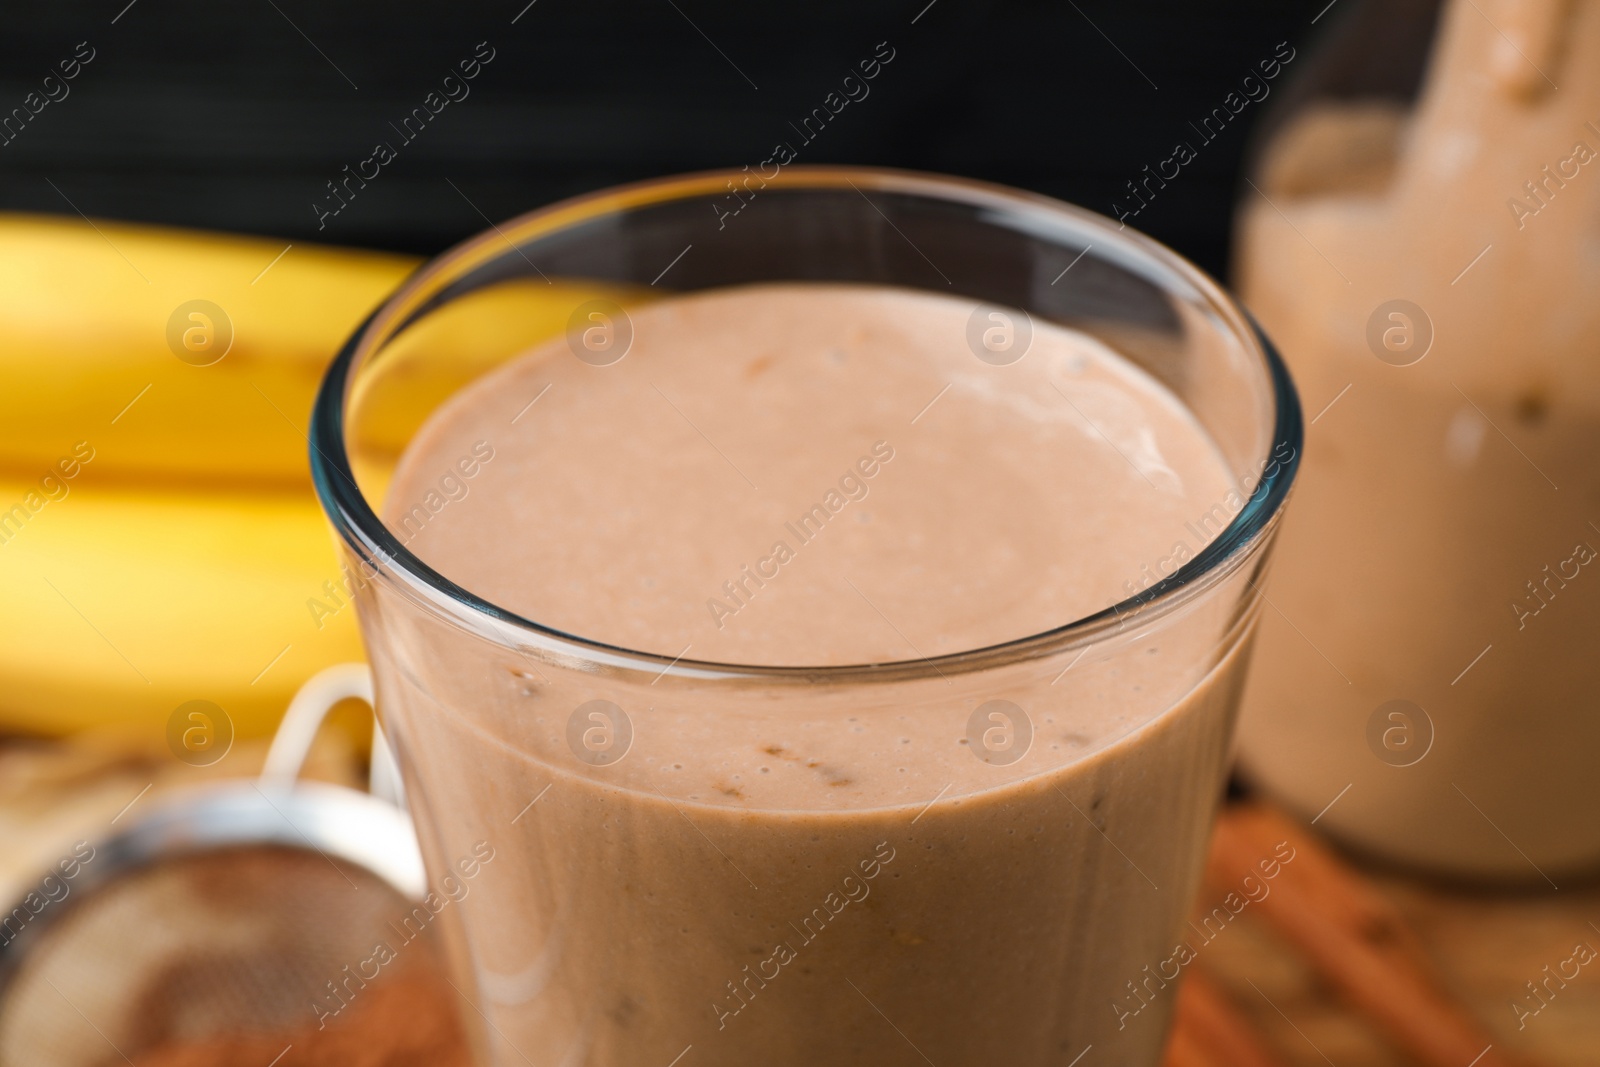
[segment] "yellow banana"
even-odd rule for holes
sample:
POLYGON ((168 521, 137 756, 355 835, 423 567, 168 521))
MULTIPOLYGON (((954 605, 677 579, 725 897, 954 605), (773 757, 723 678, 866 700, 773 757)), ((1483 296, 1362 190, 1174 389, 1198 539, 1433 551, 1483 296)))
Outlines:
POLYGON ((0 729, 57 734, 92 726, 123 724, 160 737, 176 707, 190 700, 208 700, 227 712, 240 737, 269 733, 299 682, 328 664, 363 658, 352 609, 343 597, 331 532, 309 492, 229 492, 125 487, 105 479, 99 455, 84 447, 33 480, 0 478, 0 600, 10 621, 0 648, 0 729))
POLYGON ((303 423, 321 372, 353 327, 416 266, 410 257, 312 247, 284 247, 288 243, 76 219, 0 215, 0 374, 9 384, 0 399, 0 465, 26 471, 78 439, 98 443, 100 471, 136 471, 140 477, 238 477, 293 482, 305 481, 303 423), (173 314, 197 299, 212 302, 225 317, 212 316, 210 354, 188 313, 173 314), (175 332, 186 363, 168 343, 169 319, 180 328, 175 332), (232 335, 225 355, 211 366, 195 366, 216 354, 232 335))
MULTIPOLYGON (((148 481, 306 484, 306 429, 314 392, 327 365, 358 323, 418 265, 412 257, 133 225, 39 216, 0 215, 0 381, 0 467, 28 473, 79 440, 89 440, 99 452, 97 471, 148 481)), ((507 282, 447 307, 410 330, 395 346, 427 353, 426 374, 387 389, 384 449, 389 451, 450 388, 526 346, 561 331, 579 303, 618 291, 535 279, 507 282)))
MULTIPOLYGON (((410 257, 105 222, 0 214, 0 436, 0 599, 13 623, 0 647, 0 730, 53 733, 118 724, 158 736, 181 703, 201 699, 221 706, 241 737, 270 733, 295 688, 315 670, 363 656, 330 531, 308 486, 306 426, 314 393, 330 360, 352 331, 418 264, 410 257)), ((378 499, 397 453, 436 404, 490 366, 565 329, 576 307, 592 299, 639 301, 649 291, 536 279, 509 281, 462 298, 417 323, 385 350, 381 372, 367 378, 351 427, 364 490, 378 499)))

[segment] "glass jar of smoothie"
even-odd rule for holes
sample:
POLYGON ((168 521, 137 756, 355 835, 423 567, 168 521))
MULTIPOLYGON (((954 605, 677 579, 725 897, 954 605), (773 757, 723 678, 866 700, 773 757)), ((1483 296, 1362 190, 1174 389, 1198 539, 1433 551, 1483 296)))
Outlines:
POLYGON ((1238 288, 1293 365, 1310 413, 1305 479, 1284 542, 1242 717, 1240 751, 1246 775, 1348 844, 1393 861, 1468 878, 1546 883, 1600 864, 1600 656, 1600 581, 1590 566, 1600 545, 1600 265, 1595 234, 1600 197, 1600 6, 1544 0, 1446 4, 1420 95, 1414 105, 1350 98, 1307 102, 1277 129, 1244 196, 1238 243, 1238 288))
POLYGON ((1277 357, 1221 290, 1172 253, 1097 216, 1039 197, 948 179, 865 170, 782 168, 782 173, 690 176, 600 193, 507 222, 430 264, 376 313, 331 368, 313 420, 315 483, 345 547, 383 720, 403 773, 435 893, 415 922, 442 924, 482 1064, 895 1065, 1089 1062, 1156 1065, 1182 969, 1204 950, 1185 929, 1228 759, 1231 729, 1270 544, 1299 456, 1299 407, 1277 357), (486 338, 473 367, 444 365, 425 338, 442 315, 486 338))

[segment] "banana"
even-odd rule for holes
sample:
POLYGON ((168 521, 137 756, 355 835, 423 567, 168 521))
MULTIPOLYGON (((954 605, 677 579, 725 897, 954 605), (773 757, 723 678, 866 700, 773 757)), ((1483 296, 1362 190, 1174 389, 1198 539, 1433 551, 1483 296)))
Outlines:
POLYGON ((363 658, 353 610, 344 596, 332 535, 317 505, 308 492, 230 492, 123 486, 106 478, 101 456, 90 446, 66 453, 37 478, 0 477, 0 599, 11 622, 0 648, 0 729, 55 734, 114 724, 160 738, 178 706, 192 700, 207 700, 224 710, 239 737, 269 734, 299 682, 327 665, 363 658))
POLYGON ((231 479, 305 482, 304 421, 322 370, 357 323, 416 266, 409 257, 311 247, 285 247, 286 242, 208 235, 106 222, 0 215, 0 373, 10 385, 0 400, 0 465, 27 471, 75 440, 104 441, 100 465, 144 477, 231 479), (206 336, 180 307, 199 299, 215 305, 206 336), (168 321, 175 321, 177 346, 168 345, 168 321))
MULTIPOLYGON (((309 489, 306 428, 315 391, 333 355, 360 323, 419 263, 410 257, 98 221, 0 214, 0 445, 0 602, 13 622, 0 646, 0 730, 52 734, 116 725, 159 737, 180 704, 201 699, 219 705, 241 738, 269 734, 299 683, 329 664, 363 658, 330 529, 309 489)), ((427 414, 459 387, 499 362, 567 329, 577 307, 593 299, 641 303, 652 291, 536 278, 506 281, 463 297, 419 320, 388 345, 362 383, 347 421, 358 479, 371 500, 380 502, 393 462, 427 414)))
MULTIPOLYGON (((304 485, 307 480, 307 426, 313 395, 334 354, 364 318, 418 265, 411 257, 108 222, 0 214, 0 381, 0 467, 25 473, 51 462, 75 441, 90 440, 100 452, 99 470, 142 482, 304 485)), ((518 351, 563 330, 579 304, 598 297, 637 299, 615 288, 532 279, 509 281, 471 295, 422 320, 394 342, 395 349, 428 355, 411 361, 420 373, 387 377, 383 423, 371 445, 390 454, 450 389, 518 351)))

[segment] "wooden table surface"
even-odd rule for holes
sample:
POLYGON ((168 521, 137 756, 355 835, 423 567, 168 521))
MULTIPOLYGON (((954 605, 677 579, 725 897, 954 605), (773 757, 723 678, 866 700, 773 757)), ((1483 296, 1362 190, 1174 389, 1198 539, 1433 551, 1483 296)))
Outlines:
MULTIPOLYGON (((1443 986, 1491 1032, 1498 1048, 1532 1064, 1553 1067, 1595 1067, 1600 1058, 1600 881, 1504 892, 1449 889, 1399 875, 1362 870, 1364 875, 1397 907, 1422 942, 1443 986), (1594 958, 1563 986, 1553 979, 1543 1007, 1525 983, 1540 984, 1563 963, 1571 975, 1575 948, 1583 944, 1594 958), (1530 1014, 1520 1017, 1513 1004, 1523 1005, 1530 1014)), ((1215 940, 1204 947, 1199 962, 1286 1062, 1297 1067, 1403 1067, 1414 1063, 1341 1002, 1327 984, 1248 908, 1215 940)))

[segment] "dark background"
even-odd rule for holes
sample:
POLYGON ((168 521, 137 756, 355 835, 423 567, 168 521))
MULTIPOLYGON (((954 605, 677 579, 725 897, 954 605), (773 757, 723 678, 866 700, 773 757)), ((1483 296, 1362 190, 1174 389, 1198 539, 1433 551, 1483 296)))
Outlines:
POLYGON ((1109 214, 1125 183, 1170 154, 1172 146, 1284 40, 1298 52, 1264 105, 1252 104, 1132 223, 1219 273, 1225 270, 1231 212, 1251 131, 1313 74, 1315 45, 1330 36, 1346 38, 1345 59, 1404 89, 1416 76, 1367 50, 1360 0, 1210 0, 1140 4, 1062 0, 731 3, 724 0, 499 0, 480 2, 313 3, 308 0, 134 0, 14 5, 0 17, 0 116, 8 113, 84 40, 96 53, 61 101, 49 105, 0 151, 0 208, 158 222, 431 253, 502 219, 562 197, 623 181, 709 167, 755 165, 812 108, 884 40, 897 52, 862 101, 849 105, 802 154, 799 161, 874 164, 947 172, 1038 190, 1109 214), (484 40, 496 51, 464 101, 447 106, 412 143, 402 146, 392 128, 484 40), (366 159, 378 140, 396 143, 400 155, 319 233, 314 209, 342 167, 366 159))

